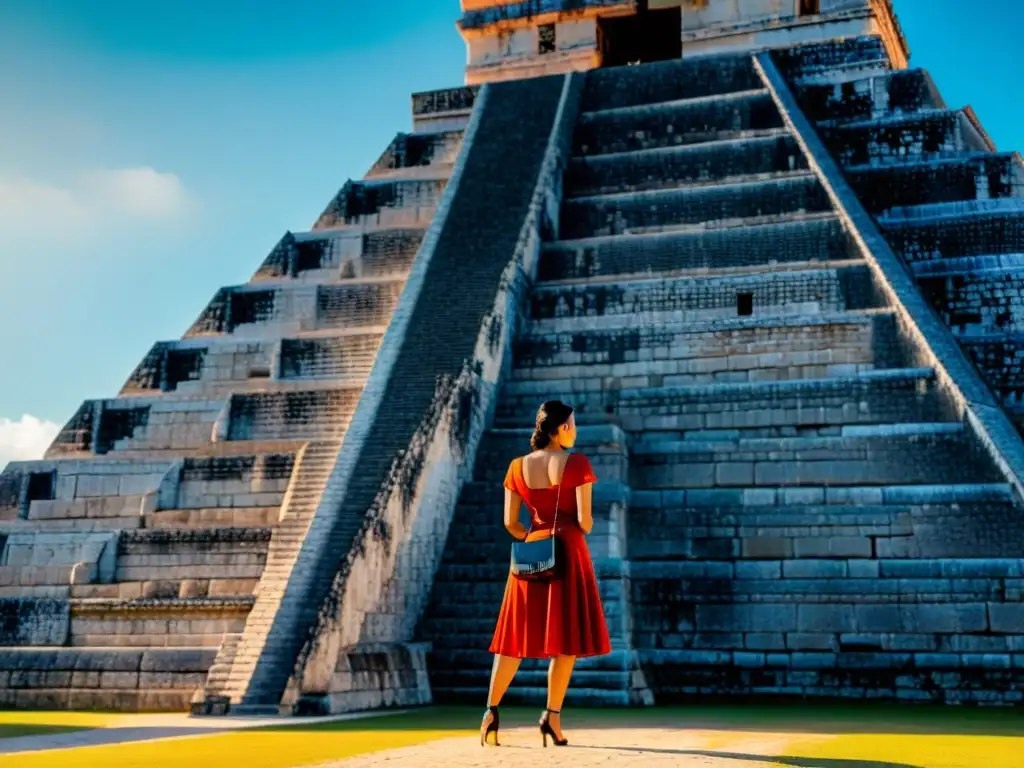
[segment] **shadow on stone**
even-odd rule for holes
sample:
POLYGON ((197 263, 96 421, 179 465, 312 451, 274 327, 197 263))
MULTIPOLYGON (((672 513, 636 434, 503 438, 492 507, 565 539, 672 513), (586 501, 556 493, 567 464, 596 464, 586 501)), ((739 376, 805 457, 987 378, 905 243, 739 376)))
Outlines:
POLYGON ((797 768, 924 768, 920 765, 884 761, 862 760, 834 758, 822 758, 783 756, 775 756, 702 750, 604 746, 590 746, 580 745, 580 748, 623 751, 647 754, 663 754, 697 756, 752 762, 770 763, 797 768))

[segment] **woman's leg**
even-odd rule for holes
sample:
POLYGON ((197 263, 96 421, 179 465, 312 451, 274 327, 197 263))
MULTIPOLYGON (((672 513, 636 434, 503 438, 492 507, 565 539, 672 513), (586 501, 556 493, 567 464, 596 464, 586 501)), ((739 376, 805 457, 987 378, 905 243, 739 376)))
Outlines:
MULTIPOLYGON (((572 656, 559 655, 551 659, 548 674, 548 686, 547 709, 557 712, 561 710, 568 687, 576 658, 572 656)), ((562 733, 560 725, 560 714, 549 714, 548 718, 552 728, 558 737, 562 739, 562 733)))
POLYGON ((520 665, 520 658, 511 657, 495 654, 488 696, 488 706, 498 706, 501 700, 507 691, 520 665))

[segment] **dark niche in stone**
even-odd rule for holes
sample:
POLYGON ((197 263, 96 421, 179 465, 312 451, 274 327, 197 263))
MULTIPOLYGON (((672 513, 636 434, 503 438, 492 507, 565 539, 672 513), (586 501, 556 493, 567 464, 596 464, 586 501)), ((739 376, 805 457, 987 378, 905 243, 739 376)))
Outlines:
POLYGON ((180 350, 168 350, 165 365, 164 387, 165 391, 175 391, 179 383, 199 380, 201 376, 206 349, 182 349, 180 350))
POLYGON ((295 243, 293 274, 298 274, 323 268, 325 262, 325 258, 330 252, 331 240, 309 240, 295 243))
POLYGON ((274 317, 276 302, 276 291, 268 290, 266 291, 241 291, 232 293, 230 301, 230 315, 232 328, 240 325, 266 322, 274 317))
POLYGON ((104 408, 101 413, 96 446, 96 454, 104 454, 113 449, 117 441, 132 437, 136 429, 147 425, 150 410, 149 406, 130 408, 104 408))
POLYGON ((30 503, 33 501, 49 501, 55 499, 56 471, 50 471, 48 472, 33 472, 29 474, 26 495, 26 501, 30 503))

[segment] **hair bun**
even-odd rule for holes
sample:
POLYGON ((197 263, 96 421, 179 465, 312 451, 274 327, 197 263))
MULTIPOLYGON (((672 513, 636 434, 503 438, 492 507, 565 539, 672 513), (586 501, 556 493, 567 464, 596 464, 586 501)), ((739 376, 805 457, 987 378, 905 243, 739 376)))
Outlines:
POLYGON ((534 450, 540 450, 548 446, 551 441, 551 436, 547 434, 541 429, 535 429, 530 441, 531 448, 534 450))

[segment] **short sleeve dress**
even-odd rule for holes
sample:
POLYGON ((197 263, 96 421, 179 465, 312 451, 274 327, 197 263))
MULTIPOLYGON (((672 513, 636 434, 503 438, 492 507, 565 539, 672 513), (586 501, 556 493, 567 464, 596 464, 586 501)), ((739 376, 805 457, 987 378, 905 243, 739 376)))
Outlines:
POLYGON ((583 657, 610 654, 610 641, 593 565, 583 530, 579 527, 575 491, 579 486, 596 481, 590 462, 583 454, 570 454, 563 472, 560 498, 557 485, 542 489, 530 489, 523 478, 522 458, 515 459, 510 465, 504 485, 521 497, 531 514, 533 531, 551 529, 555 516, 555 504, 558 497, 558 521, 556 533, 562 540, 565 559, 560 577, 548 583, 520 580, 510 573, 489 652, 517 658, 548 658, 560 655, 583 657))

